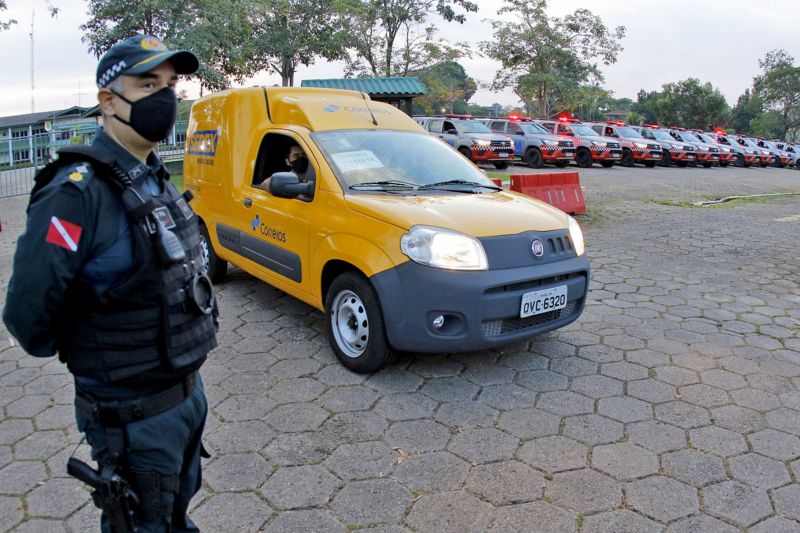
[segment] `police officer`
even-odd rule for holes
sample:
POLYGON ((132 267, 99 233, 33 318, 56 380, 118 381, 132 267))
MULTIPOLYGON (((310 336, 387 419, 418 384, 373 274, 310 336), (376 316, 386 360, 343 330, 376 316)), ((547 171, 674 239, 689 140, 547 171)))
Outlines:
MULTIPOLYGON (((58 160, 38 173, 28 208, 27 229, 18 242, 3 318, 9 330, 28 353, 42 358, 58 354, 75 378, 77 424, 92 447, 92 457, 128 483, 136 496, 134 508, 138 531, 198 531, 185 512, 201 481, 201 437, 208 408, 198 370, 215 344, 216 306, 200 243, 197 218, 189 206, 190 194, 180 195, 168 180, 169 176, 153 149, 170 132, 176 117, 176 76, 196 72, 199 60, 192 52, 168 50, 156 37, 136 35, 112 47, 99 61, 96 77, 103 126, 91 146, 61 150, 58 160)), ((119 517, 109 516, 108 507, 103 507, 102 531, 120 530, 119 517)))

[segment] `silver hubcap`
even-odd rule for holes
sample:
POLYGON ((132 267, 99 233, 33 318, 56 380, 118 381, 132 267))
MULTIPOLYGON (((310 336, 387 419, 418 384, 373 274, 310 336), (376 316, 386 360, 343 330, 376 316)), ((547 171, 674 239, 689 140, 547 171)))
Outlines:
POLYGON ((205 238, 201 234, 200 239, 200 243, 201 261, 204 268, 207 271, 209 267, 209 244, 205 238))
POLYGON ((351 291, 345 290, 338 293, 333 302, 330 319, 334 336, 339 347, 347 357, 356 358, 362 355, 366 349, 369 338, 369 327, 366 309, 358 295, 351 291))

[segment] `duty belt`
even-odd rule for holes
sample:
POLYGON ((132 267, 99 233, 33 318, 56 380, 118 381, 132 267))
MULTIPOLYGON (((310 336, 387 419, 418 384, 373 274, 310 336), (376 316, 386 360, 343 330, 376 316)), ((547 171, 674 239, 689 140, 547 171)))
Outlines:
POLYGON ((186 376, 181 382, 166 389, 150 395, 137 398, 121 400, 99 400, 78 386, 76 390, 75 407, 85 417, 106 427, 122 427, 132 422, 154 416, 168 410, 181 402, 193 392, 196 383, 196 371, 186 376))

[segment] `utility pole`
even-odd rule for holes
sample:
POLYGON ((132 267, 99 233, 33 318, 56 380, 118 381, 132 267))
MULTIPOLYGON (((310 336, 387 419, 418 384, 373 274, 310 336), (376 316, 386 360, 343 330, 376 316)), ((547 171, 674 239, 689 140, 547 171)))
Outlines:
POLYGON ((34 26, 35 10, 32 10, 31 29, 30 35, 31 51, 31 113, 35 113, 35 101, 34 92, 35 88, 34 81, 34 26))

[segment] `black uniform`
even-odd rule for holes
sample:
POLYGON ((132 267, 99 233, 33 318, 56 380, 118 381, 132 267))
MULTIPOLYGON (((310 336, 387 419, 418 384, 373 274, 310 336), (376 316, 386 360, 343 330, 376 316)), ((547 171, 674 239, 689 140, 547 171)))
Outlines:
POLYGON ((169 175, 153 153, 145 166, 103 132, 99 133, 92 147, 102 161, 72 157, 72 162, 41 172, 28 207, 28 227, 19 240, 3 318, 10 332, 31 355, 46 357, 57 353, 76 377, 76 413, 79 429, 86 432, 95 459, 102 464, 119 464, 141 499, 139 531, 171 531, 197 530, 185 514, 190 500, 200 486, 201 436, 207 409, 198 370, 216 343, 213 292, 204 273, 197 219, 186 201, 167 180, 169 175))

